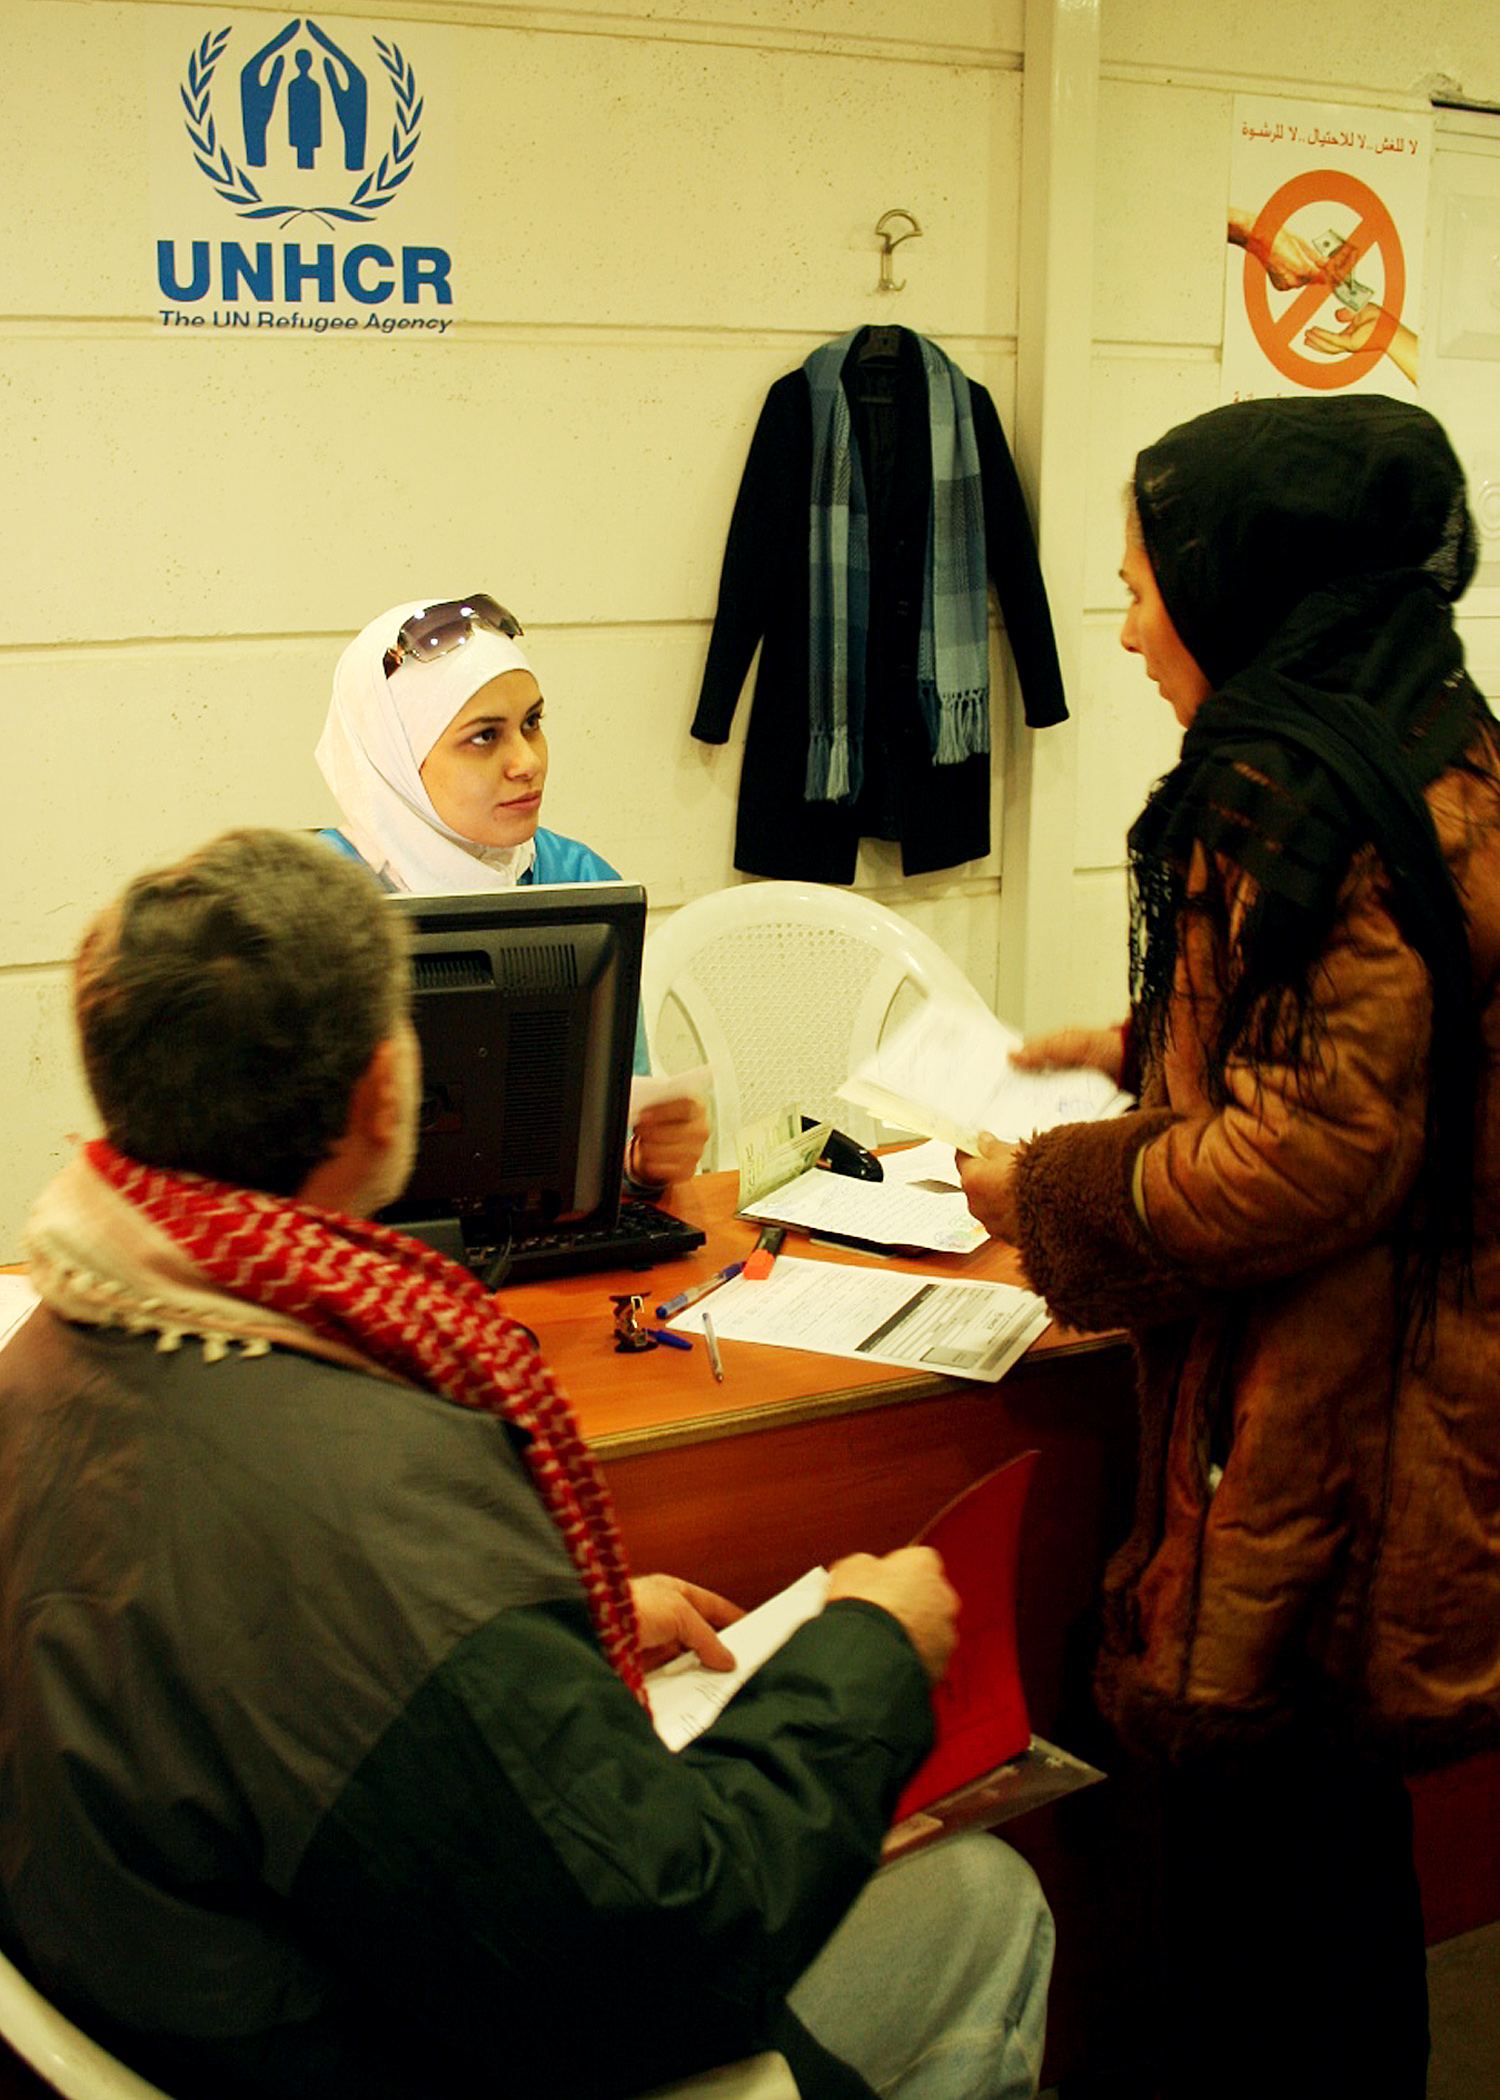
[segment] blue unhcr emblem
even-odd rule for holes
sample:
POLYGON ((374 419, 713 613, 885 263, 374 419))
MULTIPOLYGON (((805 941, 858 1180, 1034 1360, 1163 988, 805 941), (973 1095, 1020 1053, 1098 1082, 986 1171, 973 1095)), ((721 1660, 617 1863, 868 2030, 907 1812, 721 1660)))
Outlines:
POLYGON ((374 169, 365 173, 370 91, 364 70, 314 20, 292 19, 241 66, 238 80, 244 163, 237 162, 224 144, 211 107, 212 82, 232 32, 228 27, 205 36, 191 54, 181 92, 194 159, 221 198, 244 219, 290 221, 304 214, 351 223, 366 223, 393 199, 412 171, 423 108, 414 73, 397 45, 371 38, 393 90, 395 109, 389 145, 374 169), (326 146, 337 143, 344 172, 364 177, 342 203, 266 202, 251 169, 265 170, 278 100, 283 104, 283 136, 300 172, 316 171, 326 146), (325 102, 331 107, 333 124, 325 128, 325 102), (334 128, 340 136, 335 143, 326 134, 334 128))

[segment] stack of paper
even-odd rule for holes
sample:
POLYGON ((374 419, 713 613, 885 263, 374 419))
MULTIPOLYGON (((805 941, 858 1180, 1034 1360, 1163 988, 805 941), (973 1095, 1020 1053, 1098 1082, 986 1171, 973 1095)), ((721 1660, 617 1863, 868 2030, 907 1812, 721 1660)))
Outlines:
POLYGON ((812 1167, 741 1208, 741 1216, 794 1227, 813 1236, 877 1247, 894 1247, 968 1255, 986 1242, 987 1232, 971 1215, 956 1181, 948 1191, 893 1178, 873 1182, 812 1167))

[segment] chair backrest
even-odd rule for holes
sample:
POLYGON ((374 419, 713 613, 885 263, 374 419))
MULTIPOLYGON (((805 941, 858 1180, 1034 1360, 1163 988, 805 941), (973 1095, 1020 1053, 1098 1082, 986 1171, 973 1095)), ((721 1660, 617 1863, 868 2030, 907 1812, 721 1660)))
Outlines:
POLYGON ((654 1070, 675 1071, 710 1062, 716 1074, 710 1110, 713 1135, 703 1161, 704 1170, 736 1164, 735 1137, 741 1126, 789 1105, 830 1122, 867 1146, 910 1135, 838 1099, 835 1090, 887 1032, 923 999, 935 996, 983 1008, 985 1001, 937 943, 896 913, 867 897, 821 884, 767 881, 734 886, 691 901, 649 934, 644 950, 642 996, 654 1070))
POLYGON ((67 2100, 169 2100, 166 2095, 102 2048, 54 2007, 9 1961, 0 1955, 0 2036, 23 2061, 67 2100))
POLYGON ((799 2100, 799 2091, 786 2060, 780 2053, 772 2052, 723 2065, 653 2091, 642 2100, 799 2100))

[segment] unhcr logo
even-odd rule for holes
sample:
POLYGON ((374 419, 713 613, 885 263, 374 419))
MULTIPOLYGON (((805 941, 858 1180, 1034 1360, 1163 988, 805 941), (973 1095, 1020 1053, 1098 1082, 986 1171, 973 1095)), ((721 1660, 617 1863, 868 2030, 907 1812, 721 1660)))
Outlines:
MULTIPOLYGON (((417 163, 425 107, 414 67, 396 43, 341 31, 341 42, 311 18, 295 17, 252 50, 248 33, 229 26, 209 33, 191 50, 179 89, 187 151, 198 171, 228 212, 294 238, 201 240, 158 240, 158 289, 172 305, 161 319, 202 326, 204 317, 179 311, 215 297, 227 308, 330 307, 350 300, 357 308, 451 306, 451 257, 443 248, 348 240, 345 231, 370 224, 401 195, 417 163)), ((263 311, 252 317, 260 325, 419 327, 446 330, 448 319, 372 314, 342 320, 263 311)), ((252 325, 250 311, 214 315, 216 325, 252 325)))

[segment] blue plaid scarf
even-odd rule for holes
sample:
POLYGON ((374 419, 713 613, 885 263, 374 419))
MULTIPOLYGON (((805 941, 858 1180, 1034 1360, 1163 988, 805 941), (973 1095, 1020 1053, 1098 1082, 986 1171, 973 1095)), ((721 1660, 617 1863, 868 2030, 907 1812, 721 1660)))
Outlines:
MULTIPOLYGON (((805 799, 852 802, 861 791, 865 661, 868 635, 870 572, 868 505, 841 372, 858 329, 814 351, 804 364, 812 399, 812 469, 810 509, 809 743, 805 799)), ((932 474, 918 668, 918 697, 936 764, 950 764, 990 749, 987 575, 982 486, 968 380, 939 348, 918 336, 927 384, 932 474)))

